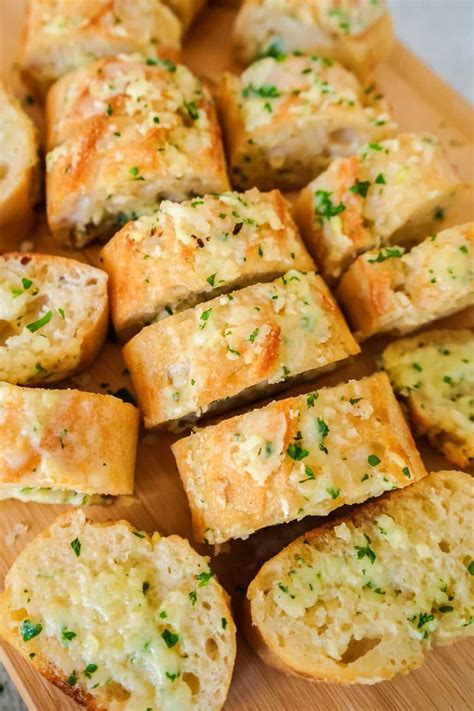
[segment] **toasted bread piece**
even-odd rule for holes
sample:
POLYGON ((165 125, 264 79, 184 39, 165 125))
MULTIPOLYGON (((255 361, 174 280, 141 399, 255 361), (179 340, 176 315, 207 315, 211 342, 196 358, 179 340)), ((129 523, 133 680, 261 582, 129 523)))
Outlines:
POLYGON ((31 218, 34 205, 38 198, 40 187, 38 156, 38 138, 36 128, 15 97, 0 82, 0 119, 1 123, 0 134, 1 153, 0 164, 0 226, 21 220, 27 220, 31 218))
POLYGON ((69 503, 75 505, 104 502, 104 496, 133 493, 133 481, 139 421, 138 409, 112 396, 72 390, 32 389, 0 382, 0 499, 12 498, 47 503, 69 503))
POLYGON ((96 237, 108 238, 128 220, 143 214, 154 214, 162 198, 181 201, 196 194, 225 191, 229 188, 218 122, 210 92, 186 67, 165 60, 145 59, 136 54, 119 56, 94 62, 63 77, 52 87, 47 100, 48 151, 47 158, 47 209, 49 226, 59 241, 83 246, 96 237))
POLYGON ((176 60, 180 53, 182 25, 166 4, 157 0, 72 0, 28 0, 27 13, 20 62, 23 78, 39 95, 45 95, 49 87, 61 76, 93 60, 126 52, 139 52, 149 58, 164 57, 176 60))
POLYGON ((193 527, 196 538, 211 543, 219 543, 231 538, 245 538, 258 529, 311 515, 326 515, 342 505, 358 503, 389 490, 406 486, 427 474, 385 373, 379 373, 366 378, 276 402, 201 430, 175 443, 172 448, 188 498, 193 518, 193 527))
POLYGON ((266 57, 250 65, 240 77, 229 73, 223 75, 218 94, 218 103, 226 138, 232 184, 239 188, 258 187, 266 190, 274 188, 293 189, 302 187, 328 166, 332 158, 351 155, 365 143, 379 141, 391 135, 396 127, 382 103, 374 102, 373 96, 364 92, 356 76, 332 60, 313 56, 283 55, 276 58, 266 57))
POLYGON ((235 405, 236 399, 249 400, 281 388, 291 377, 311 377, 316 372, 360 351, 344 321, 332 296, 321 278, 313 272, 304 273, 293 270, 269 284, 257 284, 212 300, 145 328, 124 347, 123 353, 143 412, 146 427, 166 426, 176 429, 194 421, 210 410, 224 411, 235 405))
POLYGON ((281 670, 310 680, 370 684, 390 679, 397 673, 406 673, 422 664, 429 649, 435 644, 447 644, 474 633, 472 609, 474 601, 471 516, 473 503, 473 479, 460 471, 435 472, 404 490, 367 504, 335 522, 328 523, 299 538, 263 566, 248 588, 246 626, 247 638, 265 662, 281 670))
POLYGON ((394 246, 368 252, 357 259, 342 277, 336 293, 347 314, 357 339, 361 341, 377 333, 387 332, 404 334, 439 318, 447 316, 474 303, 474 222, 444 230, 427 238, 405 255, 403 247, 394 246))
POLYGON ((296 207, 296 218, 308 246, 317 260, 323 275, 328 282, 334 283, 358 255, 368 250, 393 244, 415 243, 437 228, 437 219, 462 185, 456 169, 451 165, 436 137, 422 134, 401 134, 395 138, 365 146, 354 156, 334 160, 327 170, 302 190, 296 207))
POLYGON ((186 540, 176 535, 161 537, 157 532, 151 536, 136 530, 126 521, 88 522, 81 510, 59 516, 50 527, 34 538, 16 560, 6 577, 5 590, 0 598, 0 634, 18 650, 39 671, 63 691, 91 711, 144 711, 148 708, 187 711, 218 711, 223 706, 231 679, 235 655, 235 629, 227 595, 209 569, 208 560, 195 552, 186 540))
POLYGON ((206 4, 206 0, 164 0, 166 3, 178 17, 181 21, 185 30, 189 28, 198 14, 199 14, 206 4))
POLYGON ((0 256, 0 380, 21 384, 51 383, 63 379, 75 371, 84 368, 94 360, 102 347, 106 335, 108 320, 107 274, 99 269, 72 259, 35 253, 6 253, 0 256))
POLYGON ((124 227, 102 250, 101 261, 109 276, 109 286, 113 324, 122 340, 126 340, 139 331, 143 326, 228 291, 258 281, 269 281, 293 268, 304 271, 316 269, 303 244, 292 218, 288 204, 277 190, 265 195, 254 189, 243 194, 233 193, 210 195, 180 204, 164 201, 155 215, 140 218, 124 227))
POLYGON ((327 57, 337 60, 365 79, 371 75, 376 65, 389 55, 393 47, 394 35, 391 18, 383 2, 368 0, 347 0, 343 2, 332 0, 245 0, 235 22, 233 36, 235 52, 241 61, 248 63, 263 55, 277 56, 283 52, 301 51, 306 54, 313 54, 327 57))
POLYGON ((474 333, 469 330, 446 330, 429 331, 413 337, 402 339, 391 344, 385 349, 381 357, 381 365, 387 372, 395 390, 407 403, 415 430, 420 435, 426 434, 432 445, 441 450, 450 461, 461 467, 469 467, 474 459, 474 333))

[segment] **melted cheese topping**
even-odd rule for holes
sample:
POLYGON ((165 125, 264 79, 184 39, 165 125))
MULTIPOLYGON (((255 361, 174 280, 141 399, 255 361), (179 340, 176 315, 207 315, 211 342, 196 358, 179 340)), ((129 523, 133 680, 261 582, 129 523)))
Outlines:
POLYGON ((50 262, 42 255, 26 255, 22 258, 0 260, 0 379, 15 383, 25 383, 57 380, 75 368, 79 363, 85 336, 94 329, 97 321, 97 308, 106 301, 106 276, 100 270, 69 260, 62 264, 54 260, 50 262))
POLYGON ((457 488, 454 481, 444 489, 445 479, 465 476, 456 472, 434 474, 440 481, 424 488, 423 483, 417 484, 418 497, 397 498, 381 505, 381 512, 356 526, 350 517, 334 528, 324 541, 316 535, 293 544, 264 567, 251 586, 253 623, 258 625, 267 641, 278 646, 278 653, 296 669, 311 668, 332 680, 374 682, 389 678, 408 665, 418 665, 433 642, 445 643, 461 635, 471 633, 469 627, 473 621, 471 558, 467 498, 473 495, 467 476, 457 488))
POLYGON ((33 566, 30 559, 16 561, 16 576, 10 575, 9 583, 18 613, 11 609, 11 624, 26 643, 28 652, 40 653, 60 671, 66 683, 90 693, 99 705, 114 711, 135 711, 149 708, 164 711, 206 710, 220 707, 225 696, 231 645, 234 628, 222 598, 222 591, 204 559, 193 551, 187 542, 177 537, 160 539, 157 533, 152 539, 120 522, 104 529, 90 524, 67 526, 61 518, 56 533, 48 545, 36 544, 33 566), (25 640, 25 619, 42 627, 35 637, 25 640))
POLYGON ((467 452, 474 457, 474 335, 468 331, 437 331, 410 339, 405 339, 395 342, 383 352, 383 365, 388 373, 396 391, 409 398, 428 420, 428 427, 438 428, 445 432, 456 442, 465 441, 467 452))

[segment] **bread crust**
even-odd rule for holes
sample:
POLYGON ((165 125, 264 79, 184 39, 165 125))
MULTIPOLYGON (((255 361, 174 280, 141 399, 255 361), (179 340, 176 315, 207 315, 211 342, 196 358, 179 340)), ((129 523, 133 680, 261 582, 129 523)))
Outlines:
POLYGON ((285 55, 281 58, 266 57, 253 63, 240 77, 227 73, 223 75, 218 91, 217 100, 225 137, 232 184, 238 188, 245 189, 254 185, 265 191, 277 187, 288 190, 302 187, 328 166, 332 158, 350 155, 366 143, 379 141, 393 134, 396 125, 389 115, 386 105, 365 93, 356 77, 337 62, 314 56, 285 55), (321 82, 328 82, 334 90, 330 94, 320 93, 321 82))
POLYGON ((474 430, 469 397, 472 384, 471 355, 474 350, 474 334, 472 330, 464 329, 455 330, 439 329, 391 343, 384 351, 380 360, 382 366, 388 373, 395 390, 408 407, 415 434, 427 436, 432 446, 441 450, 448 460, 462 468, 470 467, 474 459, 474 430))
MULTIPOLYGON (((327 3, 309 2, 302 0, 287 0, 277 5, 265 0, 245 0, 235 21, 233 33, 234 50, 239 60, 247 64, 251 62, 273 42, 277 42, 278 47, 287 52, 298 50, 308 54, 314 54, 327 57, 339 61, 364 79, 370 78, 376 66, 390 54, 394 41, 393 25, 389 12, 380 4, 377 9, 366 2, 366 7, 374 13, 372 17, 367 18, 364 29, 354 32, 340 29, 331 22, 331 3, 327 3)), ((350 7, 344 20, 351 22, 350 7)))
POLYGON ((146 427, 183 425, 199 417, 211 408, 228 409, 232 404, 232 398, 247 396, 253 398, 257 388, 267 392, 293 378, 307 374, 358 353, 358 348, 344 321, 332 296, 320 277, 311 272, 307 274, 293 270, 269 284, 257 284, 207 302, 145 328, 124 347, 123 352, 143 412, 146 427))
POLYGON ((211 93, 186 67, 162 60, 145 59, 138 55, 121 55, 91 63, 61 78, 50 90, 47 100, 47 212, 49 224, 58 241, 83 246, 96 237, 106 239, 128 220, 143 214, 154 214, 161 199, 184 200, 192 195, 226 191, 229 187, 219 127, 211 93))
POLYGON ((335 159, 327 170, 301 191, 295 213, 305 241, 318 264, 325 279, 331 284, 336 282, 347 267, 361 254, 371 249, 397 244, 405 245, 416 243, 437 229, 436 215, 450 204, 462 185, 458 172, 450 163, 437 138, 428 134, 405 133, 371 146, 363 146, 355 156, 335 159), (334 209, 328 210, 328 203, 334 209))
MULTIPOLYGON (((421 665, 428 648, 421 647, 409 662, 395 670, 384 660, 380 658, 378 667, 372 670, 371 675, 361 676, 347 664, 335 664, 333 659, 321 655, 319 668, 313 659, 308 658, 301 663, 291 660, 281 647, 268 638, 255 620, 257 615, 257 597, 266 575, 270 580, 279 560, 283 560, 301 549, 302 556, 307 543, 322 551, 328 550, 335 538, 335 527, 352 524, 363 533, 365 527, 381 514, 389 515, 395 518, 400 506, 406 501, 412 501, 421 506, 430 505, 431 495, 446 490, 445 497, 463 492, 466 508, 472 493, 472 477, 459 471, 439 471, 431 474, 421 481, 415 483, 406 490, 390 492, 382 498, 364 505, 301 536, 291 543, 278 554, 264 564, 249 586, 242 609, 243 627, 247 638, 252 647, 265 663, 288 674, 304 678, 308 680, 341 683, 374 683, 392 678, 395 673, 407 673, 421 665)), ((437 644, 448 644, 455 640, 456 636, 448 635, 435 640, 437 644)), ((459 629, 457 636, 473 634, 466 625, 459 629)), ((391 653, 396 655, 396 648, 392 648, 391 653)))
POLYGON ((48 488, 78 492, 82 494, 98 494, 109 495, 132 494, 139 421, 139 413, 135 407, 113 396, 70 390, 33 389, 2 383, 0 387, 0 487, 10 486, 26 489, 48 488))
MULTIPOLYGON (((195 567, 198 562, 204 567, 208 559, 198 555, 190 546, 187 540, 177 535, 172 535, 163 539, 158 533, 150 534, 139 532, 126 520, 92 522, 86 519, 83 510, 61 514, 50 526, 35 537, 20 554, 5 578, 5 588, 0 597, 0 635, 31 663, 33 667, 62 691, 89 711, 107 711, 109 700, 119 707, 120 701, 126 703, 131 694, 123 687, 111 679, 106 702, 79 678, 79 671, 75 684, 71 685, 66 677, 66 673, 54 664, 42 647, 39 636, 35 641, 23 641, 19 632, 17 610, 22 607, 23 618, 29 616, 29 610, 25 608, 25 600, 18 600, 15 595, 18 591, 17 581, 24 575, 26 565, 32 577, 38 569, 38 552, 44 557, 47 549, 55 549, 51 554, 51 568, 57 570, 63 557, 70 567, 76 563, 75 559, 69 560, 71 531, 76 540, 84 542, 87 537, 86 528, 90 526, 101 531, 104 538, 112 538, 115 528, 132 533, 153 547, 166 543, 169 551, 174 551, 177 563, 181 563, 183 554, 187 556, 187 562, 195 567), (31 657, 32 643, 35 651, 31 657)), ((221 676, 216 694, 207 708, 213 711, 219 711, 226 697, 231 681, 236 651, 236 632, 231 609, 229 596, 212 573, 212 601, 215 607, 216 620, 215 627, 221 626, 221 621, 225 616, 225 643, 226 659, 221 661, 221 676)), ((198 588, 198 602, 203 588, 198 588)), ((64 604, 66 609, 71 600, 66 600, 64 604)), ((192 611, 195 603, 188 602, 192 611)), ((116 565, 120 566, 122 561, 116 560, 116 565)), ((188 582, 193 583, 191 573, 188 582)), ((116 624, 118 620, 109 620, 116 624)), ((202 698, 197 701, 202 705, 202 698)), ((162 563, 158 558, 156 564, 162 563)), ((133 708, 128 705, 122 708, 133 708)))
MULTIPOLYGON (((55 382, 85 368, 95 360, 101 350, 107 334, 108 320, 107 276, 103 271, 84 263, 64 257, 26 252, 6 252, 0 256, 0 271, 4 288, 2 296, 6 314, 11 313, 12 328, 8 331, 4 344, 0 348, 0 357, 4 350, 5 366, 0 359, 1 379, 9 382, 28 385, 55 382), (25 346, 22 338, 26 333, 27 321, 34 321, 44 313, 48 314, 54 310, 51 319, 53 329, 63 325, 71 330, 71 321, 75 322, 68 342, 61 336, 57 337, 58 348, 55 360, 51 355, 55 340, 54 330, 47 332, 48 325, 30 335, 31 354, 28 358, 20 357, 25 346), (83 317, 70 294, 79 273, 84 282, 79 288, 90 291, 89 303, 93 297, 93 309, 83 317), (47 347, 39 348, 35 333, 39 333, 40 340, 46 336, 50 339, 47 347), (40 306, 42 298, 52 308, 46 311, 44 305, 38 310, 33 299, 37 295, 40 306), (60 305, 55 302, 61 291, 63 300, 60 305), (13 303, 19 310, 11 311, 13 303), (20 299, 25 299, 24 306, 20 299), (47 352, 44 359, 44 348, 47 352)), ((86 296, 82 290, 82 300, 86 303, 86 296)))
POLYGON ((0 170, 0 228, 10 224, 23 221, 31 221, 33 217, 33 209, 38 199, 40 191, 40 174, 38 156, 38 133, 35 126, 14 95, 0 81, 0 110, 2 117, 2 140, 3 146, 0 170), (9 155, 11 147, 15 149, 13 153, 9 155))
POLYGON ((362 341, 377 333, 388 332, 402 335, 439 318, 452 314, 474 303, 472 255, 474 248, 474 223, 470 222, 443 231, 426 239, 405 255, 403 248, 395 247, 369 252, 359 257, 344 274, 335 293, 346 314, 358 340, 362 341))
POLYGON ((188 30, 198 15, 206 5, 207 0, 165 0, 169 6, 178 17, 182 23, 184 31, 188 30))
POLYGON ((52 84, 63 75, 93 60, 126 52, 141 52, 144 56, 154 58, 158 56, 176 60, 180 55, 182 29, 181 24, 166 4, 157 0, 74 0, 74 8, 68 0, 28 0, 20 60, 23 81, 40 97, 44 97, 52 84))
POLYGON ((108 242, 101 252, 101 263, 109 275, 109 290, 114 327, 122 340, 126 341, 138 332, 143 326, 226 292, 255 282, 269 281, 293 268, 303 271, 312 271, 315 267, 305 248, 293 221, 288 203, 277 190, 267 194, 254 189, 245 193, 226 193, 217 196, 209 195, 180 204, 163 202, 155 215, 129 223, 108 242))
POLYGON ((358 503, 396 487, 403 487, 425 476, 426 472, 385 372, 313 393, 270 403, 266 406, 207 427, 175 443, 172 448, 192 513, 194 534, 197 540, 218 544, 232 538, 245 537, 263 527, 302 518, 307 515, 326 515, 342 505, 358 503), (378 461, 379 470, 369 463, 378 461))

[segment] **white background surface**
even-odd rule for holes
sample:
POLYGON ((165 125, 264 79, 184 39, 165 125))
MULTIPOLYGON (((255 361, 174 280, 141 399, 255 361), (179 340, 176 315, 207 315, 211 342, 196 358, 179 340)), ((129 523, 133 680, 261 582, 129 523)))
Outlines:
MULTIPOLYGON (((445 80, 474 104, 474 0, 387 0, 392 13, 398 37, 445 80)), ((17 693, 0 664, 0 711, 26 711, 26 707, 21 702, 17 693)), ((42 711, 60 711, 51 709, 42 709, 42 711)))

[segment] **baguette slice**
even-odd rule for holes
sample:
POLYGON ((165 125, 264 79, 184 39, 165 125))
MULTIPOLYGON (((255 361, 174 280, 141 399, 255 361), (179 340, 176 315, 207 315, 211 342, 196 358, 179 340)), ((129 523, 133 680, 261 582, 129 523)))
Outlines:
POLYGON ((218 94, 218 103, 227 144, 227 149, 232 185, 243 190, 253 186, 266 190, 278 187, 285 190, 301 188, 328 166, 332 158, 352 155, 364 144, 380 141, 392 135, 396 127, 384 104, 364 92, 356 76, 337 63, 325 58, 292 54, 263 58, 253 63, 239 76, 229 73, 223 74, 218 94))
POLYGON ((109 276, 109 287, 113 324, 122 340, 128 340, 145 325, 231 290, 258 281, 269 281, 293 268, 304 271, 315 268, 302 242, 291 216, 289 206, 278 190, 266 194, 254 189, 243 194, 227 193, 206 196, 180 204, 164 201, 155 215, 140 218, 124 227, 102 250, 101 261, 109 276))
POLYGON ((330 0, 245 0, 235 22, 233 36, 234 48, 239 59, 245 63, 249 63, 258 57, 269 53, 273 55, 297 50, 304 53, 329 57, 337 60, 364 78, 369 77, 377 64, 390 54, 394 38, 392 22, 384 2, 369 0, 347 0, 343 2, 330 0))
POLYGON ((312 680, 370 684, 390 679, 397 673, 405 673, 421 665, 433 644, 447 644, 474 633, 473 616, 474 593, 473 588, 472 530, 473 480, 469 475, 456 471, 437 472, 401 492, 394 492, 380 500, 366 505, 335 522, 328 523, 299 538, 263 566, 248 588, 246 602, 246 631, 251 644, 265 662, 285 672, 312 680))
POLYGON ((474 221, 445 230, 426 239, 405 255, 403 247, 394 246, 368 252, 357 259, 343 276, 339 284, 336 294, 348 317, 357 339, 362 341, 377 333, 391 332, 402 335, 442 317, 452 314, 474 303, 474 221))
POLYGON ((139 414, 136 408, 112 396, 71 390, 31 389, 0 382, 0 499, 15 498, 25 501, 36 501, 44 503, 66 503, 77 505, 106 502, 109 495, 132 494, 139 421, 139 414))
POLYGON ((290 378, 308 378, 325 368, 360 351, 346 325, 332 296, 321 278, 312 272, 306 273, 293 270, 269 284, 257 284, 212 300, 145 328, 125 346, 123 352, 144 416, 145 426, 151 428, 161 426, 178 429, 194 421, 207 412, 224 411, 235 405, 237 398, 246 401, 282 388, 290 378))
POLYGON ((49 91, 46 110, 48 135, 47 174, 47 212, 49 225, 59 242, 83 246, 95 238, 108 239, 131 218, 155 213, 162 199, 182 201, 195 195, 229 190, 224 153, 213 99, 207 87, 183 65, 133 54, 116 56, 90 63, 62 77, 49 91))
POLYGON ((1 123, 0 134, 1 155, 0 160, 0 227, 13 222, 31 218, 33 208, 38 199, 40 179, 38 157, 38 138, 36 128, 15 97, 0 82, 0 119, 1 123))
POLYGON ((276 402, 201 430, 175 443, 172 448, 190 505, 195 539, 218 544, 232 538, 245 538, 260 528, 314 515, 326 515, 342 505, 358 503, 392 489, 404 487, 427 475, 386 374, 379 373, 363 379, 276 402))
POLYGON ((166 3, 154 0, 28 0, 26 21, 20 60, 23 78, 30 87, 40 95, 45 95, 50 86, 63 75, 93 60, 126 52, 139 52, 150 58, 165 57, 176 59, 180 54, 182 29, 181 24, 166 3))
POLYGON ((21 384, 51 383, 65 378, 73 372, 86 367, 95 359, 101 349, 106 336, 108 316, 107 275, 101 270, 71 259, 35 253, 13 253, 0 254, 0 380, 21 384))
POLYGON ((296 207, 296 218, 309 249, 314 255, 325 279, 330 283, 335 282, 358 255, 370 249, 397 244, 415 243, 437 228, 437 218, 451 202, 453 197, 462 188, 458 172, 449 162, 446 154, 435 136, 408 133, 363 147, 355 156, 335 159, 327 170, 302 190, 296 207))
POLYGON ((218 711, 223 705, 231 679, 235 655, 235 630, 227 595, 209 569, 208 559, 197 554, 186 540, 176 535, 162 538, 157 532, 151 536, 135 530, 126 520, 101 523, 88 522, 81 510, 61 516, 29 544, 14 563, 5 580, 5 590, 0 598, 0 634, 18 650, 40 673, 90 711, 144 711, 149 708, 164 711, 218 711))
POLYGON ((474 460, 474 337, 473 331, 466 330, 436 330, 394 342, 385 349, 381 358, 381 365, 387 372, 394 388, 407 403, 415 431, 421 435, 426 435, 433 446, 441 450, 450 461, 461 467, 468 467, 474 460))

